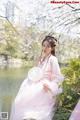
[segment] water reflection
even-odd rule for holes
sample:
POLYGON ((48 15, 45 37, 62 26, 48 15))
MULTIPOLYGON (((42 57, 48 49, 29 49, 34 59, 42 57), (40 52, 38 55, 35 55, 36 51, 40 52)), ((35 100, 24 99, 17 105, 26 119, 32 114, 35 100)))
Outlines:
POLYGON ((12 102, 14 99, 16 95, 23 80, 27 77, 27 73, 28 69, 31 69, 29 68, 22 68, 18 69, 20 68, 14 69, 9 68, 7 69, 3 69, 1 70, 0 68, 0 112, 8 112, 10 116, 10 111, 12 102))

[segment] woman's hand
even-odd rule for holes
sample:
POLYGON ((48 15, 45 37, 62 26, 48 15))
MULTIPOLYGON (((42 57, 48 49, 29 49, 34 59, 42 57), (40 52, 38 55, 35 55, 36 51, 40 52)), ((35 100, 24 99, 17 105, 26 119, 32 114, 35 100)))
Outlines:
POLYGON ((43 88, 45 91, 46 92, 50 91, 51 93, 51 90, 48 86, 47 84, 43 84, 43 88))

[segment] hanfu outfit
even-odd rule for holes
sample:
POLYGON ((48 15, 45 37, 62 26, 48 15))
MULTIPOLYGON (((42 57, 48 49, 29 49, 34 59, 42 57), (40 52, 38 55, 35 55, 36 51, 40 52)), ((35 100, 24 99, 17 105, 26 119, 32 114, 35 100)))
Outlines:
POLYGON ((37 67, 36 66, 30 69, 28 73, 27 77, 23 82, 15 99, 13 103, 10 118, 10 120, 28 120, 32 119, 39 120, 52 120, 53 114, 54 116, 54 112, 55 106, 54 108, 56 101, 56 96, 62 92, 62 88, 60 87, 59 86, 62 81, 63 81, 63 77, 60 71, 60 70, 57 58, 54 56, 50 54, 46 57, 46 58, 41 64, 40 61, 37 67), (46 92, 43 88, 44 83, 45 85, 46 83, 51 90, 51 91, 46 92))

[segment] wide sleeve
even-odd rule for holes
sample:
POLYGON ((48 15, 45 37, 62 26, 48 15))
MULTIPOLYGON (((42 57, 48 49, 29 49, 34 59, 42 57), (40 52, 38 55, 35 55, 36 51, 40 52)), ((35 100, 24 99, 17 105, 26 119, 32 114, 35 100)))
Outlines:
POLYGON ((63 75, 61 73, 58 61, 56 57, 52 57, 50 60, 50 62, 52 73, 52 79, 49 83, 48 81, 48 86, 51 90, 53 95, 56 95, 62 93, 62 89, 61 85, 64 79, 63 75))
POLYGON ((64 78, 62 74, 59 66, 58 59, 55 57, 50 60, 50 61, 52 72, 52 81, 57 83, 58 84, 62 83, 64 79, 64 78))

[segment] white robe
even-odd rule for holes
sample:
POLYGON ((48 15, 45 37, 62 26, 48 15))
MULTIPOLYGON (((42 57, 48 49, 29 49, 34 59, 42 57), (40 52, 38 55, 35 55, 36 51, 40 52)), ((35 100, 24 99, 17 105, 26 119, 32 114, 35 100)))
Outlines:
POLYGON ((19 120, 30 119, 30 118, 38 120, 52 120, 53 115, 54 113, 56 100, 56 96, 62 92, 62 88, 58 85, 63 81, 63 77, 60 71, 59 65, 56 57, 52 55, 49 56, 47 56, 45 60, 41 65, 40 63, 37 67, 33 67, 33 68, 29 70, 27 78, 24 80, 14 101, 13 102, 11 111, 10 120, 19 120), (46 92, 45 91, 43 88, 43 85, 44 83, 48 85, 48 86, 51 90, 51 93, 50 91, 46 92))

